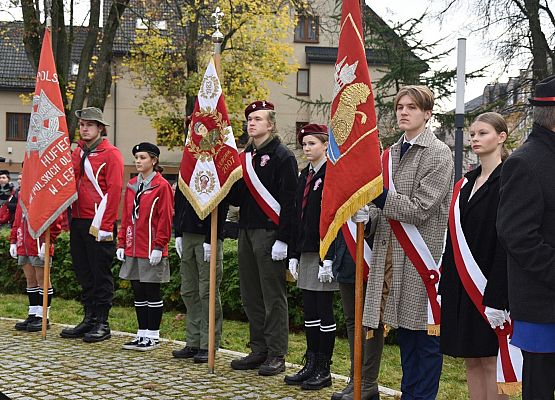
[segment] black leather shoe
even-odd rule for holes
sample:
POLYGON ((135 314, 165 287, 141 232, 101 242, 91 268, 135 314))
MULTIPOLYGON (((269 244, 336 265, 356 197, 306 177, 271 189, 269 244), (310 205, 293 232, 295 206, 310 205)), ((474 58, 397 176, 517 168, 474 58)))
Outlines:
POLYGON ((303 368, 297 373, 293 375, 285 375, 284 382, 289 385, 299 385, 303 382, 308 379, 314 374, 316 365, 316 354, 311 351, 307 351, 304 357, 305 362, 303 368))
POLYGON ((341 391, 339 392, 334 392, 331 397, 331 400, 342 400, 343 396, 353 393, 354 387, 354 383, 352 379, 351 377, 346 387, 341 391))
POLYGON ((207 363, 208 361, 208 350, 204 349, 199 349, 196 355, 194 355, 193 359, 194 363, 207 363))
POLYGON ((232 360, 231 364, 231 368, 235 370, 246 370, 257 369, 266 361, 267 357, 267 353, 258 353, 252 352, 246 356, 238 359, 232 360))
POLYGON ((319 353, 317 356, 317 365, 314 373, 309 379, 304 381, 301 385, 301 389, 306 390, 319 390, 323 388, 328 387, 332 385, 332 381, 330 371, 330 358, 327 354, 319 353))
POLYGON ((88 343, 97 342, 103 341, 111 338, 111 333, 110 328, 108 322, 97 322, 94 326, 89 332, 85 333, 83 337, 83 341, 88 343))
POLYGON ((15 329, 19 331, 25 331, 27 330, 27 326, 30 322, 34 320, 35 316, 34 314, 32 315, 28 315, 28 317, 23 321, 17 322, 15 325, 15 329))
MULTIPOLYGON (((363 381, 361 391, 361 400, 380 400, 379 392, 378 389, 377 384, 367 384, 363 381)), ((354 400, 354 391, 343 396, 342 400, 354 400)))
POLYGON ((83 319, 79 324, 74 327, 70 328, 66 328, 61 331, 60 336, 63 338, 79 338, 83 337, 85 333, 87 333, 92 330, 95 325, 96 321, 96 316, 92 308, 93 307, 85 307, 85 315, 83 319))
POLYGON ((257 373, 262 376, 272 376, 276 375, 285 371, 285 361, 283 356, 269 356, 260 367, 257 373))
POLYGON ((173 350, 171 355, 175 358, 180 358, 184 359, 193 358, 199 351, 199 349, 194 347, 185 346, 183 349, 177 350, 173 350))
MULTIPOLYGON (((28 323, 26 329, 29 332, 38 332, 42 330, 42 317, 37 317, 35 316, 33 320, 28 323)), ((48 319, 47 322, 47 329, 50 329, 50 325, 48 319)))

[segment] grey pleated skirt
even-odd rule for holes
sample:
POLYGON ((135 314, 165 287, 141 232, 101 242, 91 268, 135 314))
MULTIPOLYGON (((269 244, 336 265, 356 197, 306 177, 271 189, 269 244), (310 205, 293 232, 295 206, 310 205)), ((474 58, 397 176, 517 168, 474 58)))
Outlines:
POLYGON ((126 256, 125 260, 120 270, 119 276, 121 279, 132 280, 137 280, 143 283, 167 283, 170 279, 170 269, 168 259, 164 258, 156 265, 152 266, 148 259, 131 257, 126 256))
POLYGON ((323 283, 318 280, 319 262, 320 261, 319 254, 314 252, 315 253, 302 253, 300 259, 298 269, 298 277, 297 286, 301 289, 316 291, 334 291, 338 290, 338 283, 334 280, 330 282, 323 283))

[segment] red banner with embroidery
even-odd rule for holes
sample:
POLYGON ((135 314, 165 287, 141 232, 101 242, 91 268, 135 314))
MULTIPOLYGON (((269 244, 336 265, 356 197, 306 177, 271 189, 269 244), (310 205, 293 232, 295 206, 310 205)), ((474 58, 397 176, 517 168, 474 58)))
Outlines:
MULTIPOLYGON (((449 215, 449 228, 455 263, 458 274, 465 290, 478 311, 489 325, 489 322, 485 314, 485 307, 482 303, 487 281, 471 252, 462 229, 460 218, 460 191, 467 182, 467 178, 463 178, 455 184, 449 215)), ((513 395, 519 392, 522 379, 522 353, 518 348, 510 344, 509 339, 512 334, 512 323, 508 317, 503 326, 494 329, 498 339, 499 347, 497 366, 497 376, 498 388, 500 393, 513 395)))
POLYGON ((341 227, 356 211, 379 195, 383 190, 380 159, 380 150, 373 95, 366 57, 361 19, 360 1, 356 0, 343 0, 337 59, 335 69, 328 148, 327 153, 328 161, 322 197, 322 205, 320 223, 320 255, 323 260, 328 249, 341 227))
POLYGON ((242 177, 242 170, 232 128, 230 124, 224 97, 213 59, 211 59, 208 65, 200 87, 197 99, 191 120, 180 167, 179 180, 179 187, 196 212, 200 219, 205 219, 227 194, 234 183, 242 177))
MULTIPOLYGON (((416 269, 422 280, 425 286, 428 298, 428 334, 438 336, 440 333, 440 316, 441 312, 440 303, 440 298, 438 295, 438 285, 440 277, 440 267, 441 261, 436 263, 428 247, 415 225, 409 224, 394 220, 388 220, 393 232, 405 253, 416 269)), ((388 147, 382 155, 384 176, 384 186, 389 190, 394 192, 395 188, 392 175, 392 166, 390 154, 390 150, 388 147)))
POLYGON ((75 179, 72 165, 70 144, 64 108, 60 91, 59 82, 52 50, 50 28, 46 28, 43 41, 36 80, 36 87, 32 102, 32 109, 27 137, 21 186, 19 197, 19 204, 27 220, 30 235, 35 239, 39 238, 46 229, 77 199, 75 179))

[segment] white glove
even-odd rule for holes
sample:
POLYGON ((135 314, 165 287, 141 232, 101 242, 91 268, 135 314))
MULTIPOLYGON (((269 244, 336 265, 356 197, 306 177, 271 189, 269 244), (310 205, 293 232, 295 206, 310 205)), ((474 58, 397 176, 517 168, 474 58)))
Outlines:
POLYGON ((351 221, 355 223, 362 223, 367 224, 369 221, 370 217, 369 206, 365 204, 362 208, 355 212, 355 214, 351 217, 351 221))
POLYGON ((299 262, 298 259, 293 258, 289 260, 289 265, 288 267, 291 274, 296 281, 298 278, 298 270, 297 272, 299 262))
POLYGON ((211 244, 207 243, 203 243, 204 256, 204 260, 205 262, 209 262, 210 261, 211 251, 211 244))
POLYGON ((271 251, 272 260, 276 261, 283 260, 287 258, 287 251, 288 245, 280 240, 276 240, 273 246, 272 247, 272 253, 271 251))
POLYGON ((125 259, 125 252, 124 248, 118 248, 116 251, 116 257, 118 260, 123 262, 125 259))
POLYGON ((177 253, 180 259, 181 257, 182 259, 182 237, 176 237, 175 240, 175 248, 177 253))
POLYGON ((486 306, 485 309, 485 314, 493 330, 497 327, 503 326, 503 325, 505 321, 505 311, 503 310, 496 309, 486 306))
POLYGON ((15 244, 10 244, 9 252, 11 257, 15 259, 17 259, 18 258, 17 253, 17 245, 15 244))
POLYGON ((112 241, 113 239, 113 232, 106 232, 108 231, 99 230, 98 233, 97 241, 112 241))
POLYGON ((324 260, 322 265, 319 266, 318 278, 320 282, 324 283, 327 282, 332 282, 333 278, 332 267, 332 260, 324 260))
POLYGON ((38 255, 41 261, 42 260, 43 262, 45 255, 45 243, 43 243, 40 248, 38 255))
POLYGON ((151 265, 156 265, 161 261, 162 257, 162 251, 160 250, 153 250, 150 255, 150 256, 149 260, 151 265))

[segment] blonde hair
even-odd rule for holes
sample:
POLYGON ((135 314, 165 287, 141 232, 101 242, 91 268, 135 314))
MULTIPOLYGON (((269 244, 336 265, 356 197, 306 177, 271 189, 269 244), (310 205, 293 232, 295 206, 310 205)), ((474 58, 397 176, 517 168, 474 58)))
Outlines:
MULTIPOLYGON (((482 122, 492 126, 498 135, 505 132, 508 138, 508 127, 506 122, 503 116, 498 113, 494 112, 486 112, 479 115, 474 119, 473 123, 478 122, 482 122)), ((506 140, 502 145, 501 153, 501 157, 502 161, 506 160, 509 155, 509 153, 505 146, 506 140)))
POLYGON ((394 102, 394 109, 396 109, 399 101, 403 96, 409 96, 416 104, 421 110, 426 111, 432 111, 434 106, 434 95, 432 91, 426 86, 422 85, 409 85, 401 88, 395 97, 394 102))

